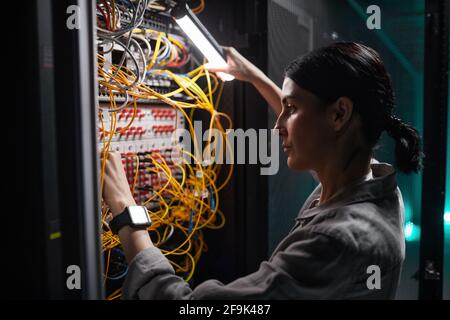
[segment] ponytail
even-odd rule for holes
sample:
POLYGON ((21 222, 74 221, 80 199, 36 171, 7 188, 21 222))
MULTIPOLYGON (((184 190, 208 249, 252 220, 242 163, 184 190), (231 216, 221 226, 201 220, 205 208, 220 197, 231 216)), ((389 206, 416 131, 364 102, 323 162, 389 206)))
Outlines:
POLYGON ((421 150, 420 136, 417 130, 413 127, 394 116, 390 116, 386 122, 385 127, 386 132, 395 140, 395 165, 397 169, 405 173, 417 172, 422 169, 422 159, 424 155, 421 150))

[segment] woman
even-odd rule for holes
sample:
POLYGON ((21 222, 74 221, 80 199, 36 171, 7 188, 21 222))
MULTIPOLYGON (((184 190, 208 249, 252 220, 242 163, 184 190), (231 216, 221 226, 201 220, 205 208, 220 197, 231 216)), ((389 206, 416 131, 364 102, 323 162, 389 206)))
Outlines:
MULTIPOLYGON (((224 71, 243 81, 251 82, 266 99, 278 116, 276 127, 280 133, 291 170, 313 170, 321 183, 305 202, 290 233, 282 240, 268 261, 263 262, 256 272, 225 285, 216 280, 209 280, 191 289, 188 284, 174 274, 174 270, 158 249, 154 247, 146 231, 124 227, 118 232, 131 267, 124 286, 124 299, 219 299, 223 298, 282 299, 391 299, 395 296, 405 252, 403 229, 403 201, 396 182, 395 169, 390 165, 377 163, 372 160, 373 150, 382 132, 386 131, 395 141, 395 167, 406 173, 417 172, 421 165, 420 139, 416 130, 393 116, 394 98, 390 79, 379 56, 373 49, 357 43, 336 43, 294 60, 286 69, 282 91, 258 69, 233 49, 227 49, 229 66, 224 71)), ((134 203, 118 154, 112 153, 107 162, 104 193, 104 198, 115 216, 134 203)))

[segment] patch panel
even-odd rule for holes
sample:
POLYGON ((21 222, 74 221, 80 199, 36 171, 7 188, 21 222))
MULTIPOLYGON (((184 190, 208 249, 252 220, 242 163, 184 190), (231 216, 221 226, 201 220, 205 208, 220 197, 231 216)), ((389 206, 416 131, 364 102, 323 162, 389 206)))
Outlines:
MULTIPOLYGON (((99 131, 99 141, 98 146, 99 150, 103 149, 105 142, 111 139, 110 149, 121 153, 130 186, 134 185, 134 195, 135 199, 138 203, 142 203, 151 196, 152 192, 156 191, 165 183, 167 178, 153 174, 148 170, 151 166, 150 161, 145 155, 159 155, 156 158, 164 159, 171 170, 172 175, 177 179, 182 179, 181 170, 177 164, 181 162, 180 149, 185 147, 180 143, 181 135, 177 134, 176 129, 185 127, 185 119, 183 114, 179 111, 167 106, 167 107, 144 104, 140 103, 136 109, 129 107, 123 109, 116 113, 116 130, 112 137, 107 136, 103 137, 103 132, 99 131), (140 164, 136 169, 136 163, 140 164), (137 162, 136 157, 140 160, 137 162)), ((106 132, 110 130, 112 121, 107 112, 102 114, 103 121, 99 121, 99 128, 105 128, 106 132)))
MULTIPOLYGON (((167 33, 176 31, 180 32, 179 26, 175 24, 172 17, 163 10, 168 10, 169 6, 167 7, 162 7, 161 10, 151 9, 147 9, 144 15, 144 19, 140 26, 142 28, 155 30, 160 31, 167 33)), ((129 25, 130 21, 127 17, 123 17, 123 22, 129 25)), ((124 5, 128 5, 127 1, 117 1, 124 5)))
MULTIPOLYGON (((101 104, 105 102, 105 109, 107 109, 111 100, 108 94, 101 92, 100 92, 98 96, 98 100, 101 104)), ((158 99, 144 99, 140 98, 139 103, 158 105, 164 105, 166 104, 162 101, 158 99)), ((181 94, 175 94, 172 96, 173 100, 189 102, 191 102, 194 100, 192 98, 180 93, 181 94)), ((114 99, 118 105, 119 104, 126 102, 126 98, 125 94, 119 93, 114 93, 114 99)), ((154 90, 160 94, 164 94, 169 92, 171 90, 154 90)), ((128 100, 130 101, 133 99, 129 98, 128 100)))
MULTIPOLYGON (((185 123, 183 114, 179 110, 175 110, 169 107, 152 107, 139 105, 136 109, 132 108, 125 108, 117 113, 116 118, 116 132, 112 138, 112 142, 125 142, 138 140, 143 141, 153 139, 164 138, 162 139, 170 138, 177 128, 184 128, 185 123), (128 124, 133 120, 131 125, 128 124)), ((107 117, 103 119, 103 126, 108 130, 111 126, 111 119, 107 117)), ((102 140, 102 133, 100 132, 99 140, 102 140)), ((100 128, 102 125, 100 122, 100 128)))
MULTIPOLYGON (((174 157, 179 158, 179 149, 170 147, 161 149, 156 148, 145 152, 138 152, 124 153, 122 161, 130 186, 134 186, 133 195, 135 199, 138 203, 144 203, 152 196, 153 192, 158 191, 167 183, 168 179, 165 175, 157 174, 151 170, 155 168, 148 156, 153 156, 158 155, 157 159, 161 159, 160 164, 163 159, 171 170, 172 176, 179 181, 183 176, 183 170, 172 160, 174 157)), ((163 192, 161 196, 171 196, 163 192)))
POLYGON ((144 16, 144 21, 140 26, 147 29, 151 29, 167 33, 171 33, 175 31, 180 32, 178 26, 174 22, 172 17, 162 12, 158 13, 148 10, 147 10, 144 16))
MULTIPOLYGON (((148 74, 145 79, 143 83, 159 94, 166 94, 179 88, 176 84, 174 84, 172 79, 167 76, 155 74, 155 75, 148 74)), ((99 90, 98 97, 99 102, 103 102, 109 105, 110 99, 109 93, 99 90)), ((174 100, 190 102, 193 100, 191 97, 183 93, 178 93, 172 96, 174 100)), ((117 103, 123 103, 126 99, 126 95, 118 92, 113 93, 114 98, 117 103)), ((139 103, 143 103, 146 104, 150 103, 155 104, 162 104, 161 100, 154 98, 156 99, 139 99, 139 103)))

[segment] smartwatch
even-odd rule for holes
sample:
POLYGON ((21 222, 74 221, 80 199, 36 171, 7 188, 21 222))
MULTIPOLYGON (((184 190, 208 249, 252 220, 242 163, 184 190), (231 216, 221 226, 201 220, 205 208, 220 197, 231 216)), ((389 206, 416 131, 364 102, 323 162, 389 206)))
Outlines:
POLYGON ((148 214, 147 208, 143 206, 129 206, 121 213, 115 217, 109 222, 109 226, 111 230, 114 234, 118 234, 120 229, 125 226, 129 226, 136 229, 144 229, 148 228, 151 224, 151 220, 148 214))

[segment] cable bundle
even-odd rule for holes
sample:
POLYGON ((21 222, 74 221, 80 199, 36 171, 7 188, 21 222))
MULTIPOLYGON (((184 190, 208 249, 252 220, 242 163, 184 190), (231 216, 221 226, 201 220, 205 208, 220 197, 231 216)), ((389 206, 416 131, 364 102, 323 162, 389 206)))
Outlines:
MULTIPOLYGON (((110 104, 106 107, 100 105, 99 128, 103 150, 103 158, 110 149, 113 137, 128 130, 136 119, 138 103, 141 99, 160 101, 184 115, 192 140, 194 149, 191 154, 179 145, 174 146, 172 152, 180 154, 179 163, 170 162, 158 152, 148 150, 144 152, 123 154, 125 160, 132 161, 134 168, 130 188, 134 194, 140 188, 146 189, 149 195, 138 204, 147 206, 153 223, 148 229, 153 242, 169 260, 177 273, 188 281, 192 278, 197 263, 202 253, 208 249, 204 241, 203 229, 219 229, 225 224, 225 218, 220 209, 219 191, 224 188, 232 176, 233 166, 229 166, 223 183, 217 184, 223 165, 196 158, 202 146, 197 145, 197 139, 193 124, 193 118, 195 110, 202 110, 210 115, 209 129, 216 129, 220 132, 226 148, 231 148, 226 142, 225 130, 232 127, 232 122, 229 116, 216 110, 222 93, 223 84, 202 65, 185 74, 178 74, 166 68, 178 68, 187 64, 189 57, 185 44, 182 39, 153 30, 141 30, 139 26, 150 1, 121 1, 120 6, 114 1, 105 1, 97 2, 98 28, 98 36, 101 44, 112 47, 98 53, 98 72, 100 89, 109 96, 110 104), (162 75, 172 80, 177 87, 162 95, 145 82, 145 78, 162 75), (112 64, 103 56, 116 44, 124 50, 124 58, 117 64, 112 64), (143 171, 152 175, 154 183, 150 187, 137 187, 138 173, 143 171), (126 125, 117 128, 118 113, 125 108, 132 108, 131 116, 126 125), (116 100, 117 94, 125 95, 125 101, 117 105, 116 100), (189 98, 189 102, 175 99, 180 93, 189 98), (132 11, 127 13, 122 6, 127 2, 132 11), (130 23, 121 25, 125 15, 130 23), (130 61, 128 69, 125 60, 130 61)), ((109 210, 105 205, 102 209, 102 222, 103 226, 102 245, 106 260, 105 281, 123 279, 129 269, 122 263, 111 263, 115 259, 120 259, 121 255, 119 238, 110 231, 106 222, 109 214, 109 210)), ((106 162, 102 160, 101 165, 100 187, 103 192, 104 173, 106 162)), ((218 141, 209 136, 205 148, 217 147, 218 141)), ((120 288, 108 295, 108 299, 115 299, 121 296, 120 288)))

